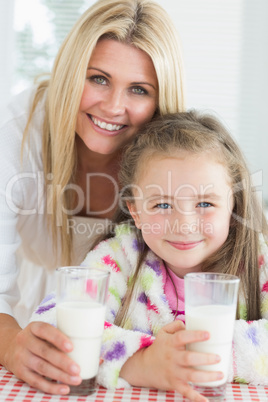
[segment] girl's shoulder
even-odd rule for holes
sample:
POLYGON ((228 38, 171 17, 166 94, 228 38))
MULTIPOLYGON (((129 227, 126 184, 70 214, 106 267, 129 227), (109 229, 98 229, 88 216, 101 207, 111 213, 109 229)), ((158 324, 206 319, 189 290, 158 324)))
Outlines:
POLYGON ((260 287, 261 295, 261 314, 262 318, 268 319, 268 245, 266 240, 262 234, 260 237, 260 250, 258 258, 259 262, 260 287))
POLYGON ((259 264, 261 281, 266 279, 267 281, 268 277, 268 245, 267 241, 263 235, 260 235, 259 240, 260 238, 260 247, 259 251, 258 260, 259 264))
MULTIPOLYGON (((258 256, 259 274, 259 282, 261 298, 261 314, 262 318, 268 319, 268 245, 262 233, 259 237, 259 252, 258 256)), ((246 319, 247 314, 246 307, 245 298, 242 292, 239 296, 239 311, 241 319, 246 319)))
POLYGON ((114 236, 101 242, 92 250, 88 253, 81 266, 93 266, 97 268, 106 268, 111 269, 115 272, 122 272, 127 271, 129 272, 135 269, 139 255, 140 247, 137 238, 135 228, 129 224, 123 224, 115 225, 114 232, 114 236))

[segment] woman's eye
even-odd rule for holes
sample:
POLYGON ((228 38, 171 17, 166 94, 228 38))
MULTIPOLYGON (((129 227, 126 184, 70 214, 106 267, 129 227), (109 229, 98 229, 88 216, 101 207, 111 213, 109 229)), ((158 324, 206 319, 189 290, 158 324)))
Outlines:
POLYGON ((99 76, 92 76, 88 79, 90 79, 90 81, 95 82, 97 84, 102 85, 106 85, 107 83, 107 79, 105 77, 99 76))
POLYGON ((133 89, 132 87, 132 92, 139 95, 143 95, 148 93, 144 88, 140 87, 134 87, 133 89))
POLYGON ((156 204, 155 208, 164 209, 170 209, 171 207, 171 205, 167 203, 158 203, 160 204, 156 204))
POLYGON ((213 205, 211 203, 205 202, 200 202, 197 206, 197 207, 206 208, 210 207, 213 205))

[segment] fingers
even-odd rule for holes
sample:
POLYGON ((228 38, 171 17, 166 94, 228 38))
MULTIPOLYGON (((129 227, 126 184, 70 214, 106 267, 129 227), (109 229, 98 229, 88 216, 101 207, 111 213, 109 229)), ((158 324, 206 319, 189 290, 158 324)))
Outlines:
POLYGON ((181 370, 179 379, 185 381, 185 382, 200 383, 210 382, 222 380, 224 376, 222 372, 215 371, 211 371, 197 370, 193 368, 189 367, 182 370, 181 370))
POLYGON ((48 324, 39 322, 36 322, 29 325, 28 331, 21 331, 18 337, 24 354, 23 360, 28 368, 35 371, 40 374, 56 380, 62 381, 62 378, 58 378, 61 371, 72 377, 79 375, 80 370, 79 366, 72 361, 69 356, 68 356, 57 348, 66 345, 67 342, 71 346, 68 351, 72 350, 72 345, 66 336, 61 333, 58 329, 48 324), (56 368, 52 371, 52 367, 56 368))
POLYGON ((36 339, 29 347, 31 354, 31 359, 28 359, 29 367, 31 367, 39 373, 48 376, 53 379, 63 381, 58 375, 59 370, 53 370, 53 372, 50 371, 53 366, 58 369, 67 373, 72 376, 79 374, 80 370, 79 366, 72 361, 67 355, 57 349, 52 345, 40 339, 36 339), (56 373, 53 375, 51 374, 56 373))
POLYGON ((71 377, 57 369, 51 365, 47 362, 27 351, 24 351, 23 360, 19 362, 19 363, 13 373, 20 379, 21 379, 33 387, 45 392, 56 394, 64 395, 69 393, 69 388, 67 384, 74 385, 78 385, 81 381, 80 376, 79 378, 71 377), (61 381, 65 384, 58 384, 57 382, 49 380, 52 378, 57 378, 58 381, 61 381))
MULTIPOLYGON (((28 363, 30 368, 37 373, 43 376, 51 378, 52 380, 56 380, 66 384, 74 385, 78 385, 81 381, 81 377, 79 376, 80 368, 74 361, 64 353, 54 347, 57 346, 63 341, 59 341, 55 346, 45 341, 39 339, 35 339, 37 340, 32 344, 30 348, 31 354, 28 359, 28 363)), ((51 331, 48 337, 52 343, 54 341, 55 337, 53 333, 55 331, 51 331)), ((41 327, 41 332, 43 329, 41 327)), ((36 332, 40 333, 39 331, 36 332)))
MULTIPOLYGON (((75 365, 70 367, 65 368, 64 366, 58 368, 54 361, 50 361, 33 354, 29 353, 27 360, 27 365, 30 370, 42 376, 50 378, 50 379, 59 381, 63 383, 73 385, 77 385, 81 383, 82 379, 78 374, 79 368, 77 369, 75 365)), ((63 360, 65 356, 63 354, 62 358, 63 360)), ((71 365, 73 364, 69 358, 71 365)))
POLYGON ((186 366, 184 367, 190 366, 211 365, 219 363, 221 359, 220 360, 220 355, 197 352, 193 352, 185 350, 179 353, 176 357, 178 362, 181 366, 186 366))
POLYGON ((155 355, 159 349, 161 352, 160 358, 164 355, 165 362, 162 362, 162 366, 164 371, 162 378, 165 378, 164 388, 171 386, 171 389, 176 389, 185 396, 192 400, 202 401, 207 400, 202 397, 186 383, 190 382, 194 383, 199 382, 210 382, 217 381, 223 378, 223 373, 217 371, 199 370, 194 366, 203 366, 217 364, 220 360, 220 356, 214 354, 202 353, 194 351, 186 350, 187 344, 206 341, 209 337, 209 333, 205 331, 191 331, 185 330, 184 324, 178 321, 176 321, 164 327, 159 337, 157 336, 153 346, 157 348, 155 355), (179 385, 180 383, 180 388, 175 388, 179 385))
POLYGON ((217 381, 223 379, 224 376, 222 372, 209 370, 209 365, 218 363, 220 359, 217 355, 203 353, 184 351, 176 351, 172 356, 172 358, 169 362, 169 366, 167 369, 167 381, 174 381, 173 385, 177 384, 180 381, 196 383, 209 382, 217 381), (208 365, 207 369, 199 370, 197 366, 205 366, 208 365))
POLYGON ((70 390, 69 386, 64 384, 60 384, 56 382, 50 381, 34 372, 29 369, 25 369, 24 374, 24 378, 23 380, 29 384, 31 386, 43 392, 51 394, 55 394, 64 395, 69 394, 70 390))
POLYGON ((36 322, 30 324, 17 335, 17 341, 13 350, 13 355, 16 356, 13 372, 19 378, 28 383, 32 386, 44 392, 64 395, 68 393, 69 389, 68 385, 76 385, 80 384, 82 380, 79 375, 80 369, 65 352, 69 351, 73 348, 68 338, 57 329, 48 324, 36 322), (66 343, 68 346, 66 349, 66 343))
POLYGON ((208 402, 207 398, 201 395, 190 386, 189 384, 181 382, 182 383, 179 383, 175 390, 191 401, 196 402, 208 402))
POLYGON ((175 334, 174 335, 175 342, 179 343, 177 344, 180 345, 186 345, 190 343, 201 342, 208 340, 210 336, 209 332, 205 331, 194 331, 187 330, 183 331, 179 331, 175 334))
POLYGON ((165 326, 158 332, 162 333, 164 333, 163 332, 168 334, 175 335, 175 339, 179 346, 183 345, 187 345, 188 343, 201 342, 209 339, 210 335, 209 332, 205 331, 193 331, 185 330, 185 326, 183 322, 179 320, 176 320, 165 326))
POLYGON ((70 352, 73 348, 72 344, 67 336, 62 333, 61 331, 49 324, 41 322, 34 322, 30 324, 30 328, 33 335, 50 343, 60 350, 61 350, 66 353, 70 352))
POLYGON ((164 326, 160 331, 163 331, 169 334, 173 334, 177 332, 178 331, 185 329, 185 327, 184 323, 180 320, 176 320, 164 326))

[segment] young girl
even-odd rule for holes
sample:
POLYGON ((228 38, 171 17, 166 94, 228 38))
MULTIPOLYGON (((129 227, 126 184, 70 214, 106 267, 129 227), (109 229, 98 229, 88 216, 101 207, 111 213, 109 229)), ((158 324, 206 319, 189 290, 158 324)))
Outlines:
MULTIPOLYGON (((186 344, 208 339, 209 333, 202 331, 186 331, 184 325, 184 292, 183 277, 187 272, 212 271, 232 274, 240 277, 240 291, 233 347, 233 362, 230 369, 229 380, 259 384, 268 384, 268 300, 267 264, 263 254, 267 252, 263 234, 267 235, 267 224, 257 201, 250 179, 250 175, 238 146, 220 123, 212 117, 199 115, 195 112, 166 115, 148 124, 126 151, 122 162, 120 178, 122 187, 120 205, 114 226, 110 232, 84 260, 83 265, 111 270, 106 328, 103 339, 103 355, 104 361, 99 370, 99 382, 106 387, 121 387, 127 385, 153 387, 165 390, 176 390, 192 400, 201 401, 207 400, 192 390, 188 382, 213 381, 223 377, 221 372, 197 371, 194 366, 202 364, 216 364, 219 360, 219 356, 186 351, 186 344)), ((44 301, 34 314, 33 320, 42 320, 55 325, 55 310, 52 299, 44 301)))

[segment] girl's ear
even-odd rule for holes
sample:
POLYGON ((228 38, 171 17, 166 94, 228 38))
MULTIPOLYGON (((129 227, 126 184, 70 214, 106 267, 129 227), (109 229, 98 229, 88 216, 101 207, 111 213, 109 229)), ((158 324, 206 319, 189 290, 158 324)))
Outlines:
POLYGON ((135 223, 135 226, 139 229, 141 228, 141 224, 140 219, 139 212, 137 211, 135 203, 131 203, 127 201, 127 206, 130 213, 135 223))

